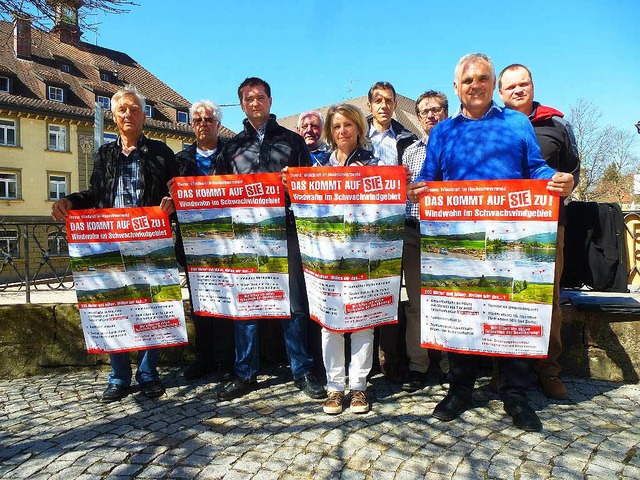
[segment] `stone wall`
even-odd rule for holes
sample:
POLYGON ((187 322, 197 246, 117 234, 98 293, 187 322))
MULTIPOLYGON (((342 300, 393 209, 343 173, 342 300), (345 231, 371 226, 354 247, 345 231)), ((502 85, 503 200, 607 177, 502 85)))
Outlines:
MULTIPOLYGON (((18 305, 0 306, 0 378, 13 378, 46 373, 54 369, 108 365, 108 355, 87 354, 82 333, 77 305, 68 304, 18 305)), ((561 360, 563 373, 589 378, 637 383, 640 377, 640 315, 609 315, 601 313, 580 312, 569 306, 563 306, 564 319, 563 332, 564 350, 561 360)), ((192 345, 161 350, 161 363, 166 364, 181 364, 193 359, 192 345)), ((189 339, 194 339, 192 322, 187 321, 189 339)), ((188 300, 184 311, 189 312, 188 300)))

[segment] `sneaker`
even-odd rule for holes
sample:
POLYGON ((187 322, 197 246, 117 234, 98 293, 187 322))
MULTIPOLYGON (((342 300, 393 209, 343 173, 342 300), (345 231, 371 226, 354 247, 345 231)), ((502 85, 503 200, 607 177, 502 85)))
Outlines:
POLYGON ((566 387, 558 376, 540 376, 539 381, 540 387, 545 396, 552 399, 556 399, 563 400, 568 398, 568 392, 566 387))
POLYGON ((331 414, 340 414, 343 410, 344 393, 339 391, 333 391, 328 393, 328 397, 325 401, 323 405, 323 409, 324 413, 331 414))
POLYGON ((351 390, 350 394, 351 394, 350 408, 353 413, 366 413, 369 411, 370 407, 366 394, 366 391, 356 390, 351 390))

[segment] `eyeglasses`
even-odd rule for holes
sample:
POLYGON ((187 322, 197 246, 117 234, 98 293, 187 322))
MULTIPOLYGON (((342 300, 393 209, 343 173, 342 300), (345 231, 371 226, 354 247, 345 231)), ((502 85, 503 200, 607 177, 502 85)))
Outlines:
POLYGON ((446 108, 442 107, 431 107, 433 108, 426 109, 419 111, 419 116, 423 117, 427 117, 430 113, 434 115, 438 115, 444 112, 446 108))
POLYGON ((193 118, 192 121, 195 124, 206 123, 210 124, 215 123, 213 122, 217 120, 213 117, 202 117, 198 118, 193 118))

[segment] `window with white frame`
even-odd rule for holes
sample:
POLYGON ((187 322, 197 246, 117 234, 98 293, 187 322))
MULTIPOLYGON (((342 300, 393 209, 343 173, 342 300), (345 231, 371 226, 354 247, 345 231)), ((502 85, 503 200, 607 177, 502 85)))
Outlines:
POLYGON ((10 83, 9 78, 4 76, 0 76, 0 91, 5 92, 9 92, 10 90, 10 83))
POLYGON ((111 76, 109 72, 101 71, 100 73, 100 77, 101 81, 107 82, 111 82, 111 76))
POLYGON ((70 73, 71 69, 70 65, 66 64, 62 64, 60 68, 62 72, 66 73, 70 73))
POLYGON ((49 174, 49 200, 58 200, 66 196, 68 189, 68 177, 65 175, 53 174, 49 174))
POLYGON ((48 252, 50 256, 69 256, 68 245, 66 235, 62 232, 56 231, 48 234, 48 252))
POLYGON ((18 173, 0 172, 0 199, 9 200, 13 200, 18 199, 19 189, 18 190, 19 182, 19 177, 18 173))
POLYGON ((59 87, 53 86, 48 86, 48 99, 52 101, 63 103, 64 101, 64 89, 59 87))
POLYGON ((110 103, 111 99, 107 96, 97 95, 96 98, 97 103, 101 105, 105 110, 109 110, 110 108, 110 103))
POLYGON ((146 105, 145 108, 145 114, 147 118, 151 118, 153 115, 153 107, 150 105, 146 105))
POLYGON ((184 111, 177 111, 177 119, 178 123, 183 123, 187 124, 189 123, 189 119, 188 112, 184 111))
POLYGON ((48 149, 55 151, 67 151, 67 127, 60 125, 49 125, 48 130, 48 149))
POLYGON ((0 145, 11 146, 16 146, 16 122, 13 120, 0 119, 0 145))
POLYGON ((15 258, 20 256, 19 241, 19 235, 17 230, 10 229, 6 229, 2 228, 0 231, 0 253, 3 253, 15 258))

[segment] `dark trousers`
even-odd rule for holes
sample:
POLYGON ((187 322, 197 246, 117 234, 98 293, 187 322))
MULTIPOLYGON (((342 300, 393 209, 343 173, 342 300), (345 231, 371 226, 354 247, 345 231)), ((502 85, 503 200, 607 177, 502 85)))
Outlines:
POLYGON ((219 362, 229 368, 233 365, 235 353, 234 344, 234 325, 232 320, 223 318, 217 318, 208 316, 192 315, 195 329, 195 349, 197 361, 213 367, 219 362))
MULTIPOLYGON (((494 357, 498 365, 500 373, 498 384, 498 392, 503 402, 520 401, 526 400, 526 391, 530 384, 529 375, 530 360, 525 358, 507 357, 494 357)), ((449 372, 450 390, 465 398, 471 398, 476 378, 476 369, 481 359, 476 355, 464 354, 449 352, 449 372)))

